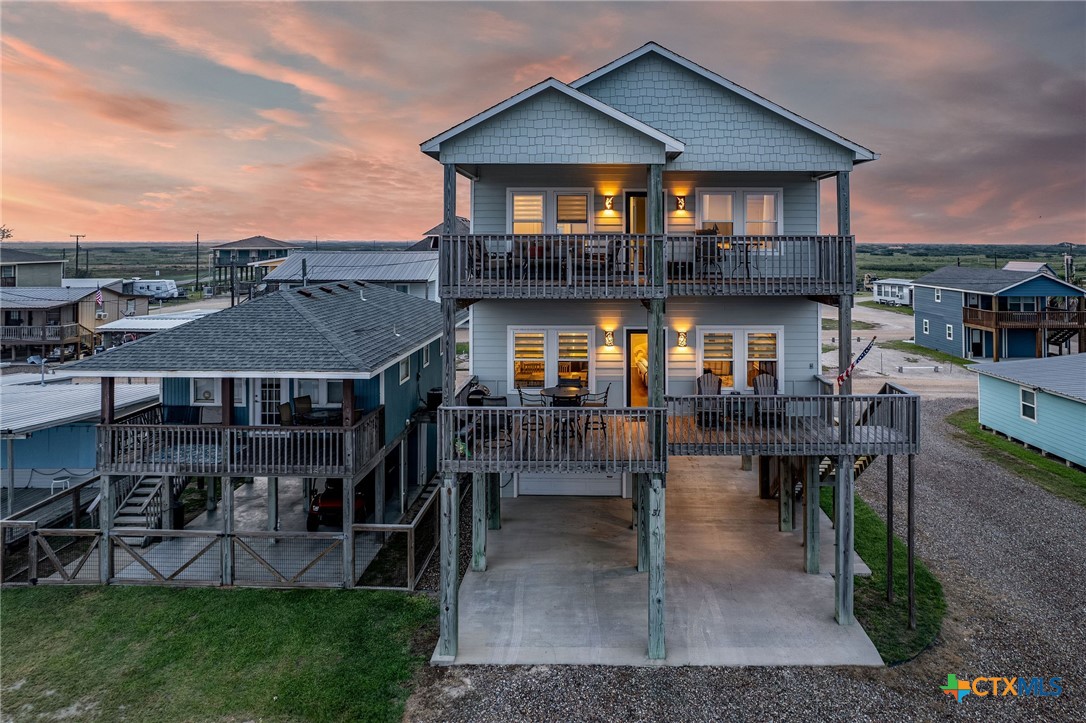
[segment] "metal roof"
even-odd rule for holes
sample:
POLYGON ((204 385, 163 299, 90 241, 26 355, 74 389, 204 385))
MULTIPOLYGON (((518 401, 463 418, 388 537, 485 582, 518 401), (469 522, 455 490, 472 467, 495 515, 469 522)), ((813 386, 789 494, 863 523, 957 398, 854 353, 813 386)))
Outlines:
POLYGON ((0 249, 0 263, 7 264, 36 263, 67 263, 66 259, 55 259, 33 253, 10 248, 5 243, 0 249))
MULTIPOLYGON (((98 419, 101 407, 101 392, 100 383, 80 384, 26 385, 0 387, 0 431, 4 434, 22 434, 79 421, 98 419)), ((116 384, 115 389, 115 408, 118 414, 134 411, 157 402, 159 398, 159 386, 155 384, 116 384)))
POLYGON ((1086 402, 1086 353, 1081 353, 1037 359, 1029 359, 977 364, 968 367, 971 371, 1072 399, 1077 401, 1086 402))
POLYGON ((66 370, 97 376, 247 378, 262 377, 369 378, 440 336, 443 324, 440 304, 375 285, 351 282, 316 285, 269 294, 125 345, 66 366, 66 370))
MULTIPOLYGON (((33 372, 24 372, 4 374, 0 375, 0 386, 7 386, 33 384, 40 385, 41 379, 41 374, 38 370, 33 372)), ((58 372, 55 368, 47 366, 45 377, 46 384, 66 384, 70 383, 71 379, 80 375, 68 373, 63 371, 58 372)))
POLYGON ((1018 261, 1009 261, 1003 266, 1003 270, 1015 271, 1044 272, 1054 275, 1053 269, 1046 262, 1018 261))
POLYGON ((193 309, 193 310, 152 315, 126 317, 97 327, 98 332, 131 332, 136 333, 157 332, 173 328, 216 312, 216 309, 193 309))
POLYGON ((870 283, 893 284, 898 284, 909 285, 914 284, 912 280, 900 278, 881 278, 879 279, 875 279, 870 283))
POLYGON ((86 297, 95 293, 94 288, 40 287, 5 287, 0 289, 0 305, 5 309, 49 309, 77 302, 86 297))
POLYGON ((62 278, 61 285, 66 287, 79 288, 104 288, 122 284, 124 280, 120 278, 62 278))
POLYGON ((260 235, 221 244, 211 247, 211 250, 256 249, 296 249, 302 247, 295 244, 274 239, 260 235))
POLYGON ((1070 295, 1081 295, 1086 294, 1085 290, 1061 280, 1047 273, 971 267, 961 267, 952 265, 943 267, 913 281, 914 286, 924 286, 987 294, 995 294, 1039 277, 1048 278, 1079 293, 1070 295))
POLYGON ((302 263, 305 262, 307 279, 312 283, 343 281, 400 282, 425 282, 438 279, 438 261, 439 255, 437 251, 339 251, 333 252, 299 252, 288 257, 278 266, 264 277, 264 282, 302 282, 302 263))

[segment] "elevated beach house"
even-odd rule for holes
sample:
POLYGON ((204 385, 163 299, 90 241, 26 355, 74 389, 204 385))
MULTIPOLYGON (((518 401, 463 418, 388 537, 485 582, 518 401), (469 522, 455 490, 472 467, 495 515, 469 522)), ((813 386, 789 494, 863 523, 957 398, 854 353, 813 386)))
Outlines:
MULTIPOLYGON (((72 365, 70 370, 102 380, 96 450, 101 494, 95 529, 77 531, 95 541, 82 559, 63 565, 49 555, 41 558, 36 577, 44 581, 147 582, 202 585, 355 586, 388 540, 406 541, 402 529, 377 532, 370 526, 397 522, 424 490, 436 468, 435 425, 425 406, 425 393, 440 383, 440 305, 378 286, 351 282, 282 291, 156 333, 72 365), (116 381, 129 377, 161 378, 160 402, 132 416, 120 415, 116 381), (202 488, 207 510, 195 517, 183 500, 202 488)), ((426 560, 409 561, 395 586, 410 588, 426 560)), ((33 544, 49 546, 49 534, 40 533, 33 544)), ((436 539, 436 514, 427 539, 436 539)))
POLYGON ((232 278, 239 282, 252 282, 260 280, 262 274, 268 270, 255 262, 284 258, 302 247, 295 244, 259 235, 214 246, 210 249, 209 260, 217 284, 230 283, 232 278))
POLYGON ((637 510, 628 546, 647 575, 647 657, 665 658, 665 503, 670 459, 688 456, 758 456, 765 498, 778 488, 781 529, 793 529, 793 491, 806 489, 807 571, 818 569, 818 485, 832 485, 836 495, 836 621, 853 623, 852 507, 854 475, 873 455, 911 455, 918 450, 918 398, 889 384, 879 394, 853 395, 849 384, 820 376, 820 302, 836 307, 841 330, 840 367, 850 363, 850 316, 856 284, 850 217, 850 180, 853 169, 879 155, 653 42, 569 83, 547 78, 422 143, 421 151, 443 165, 445 229, 440 241, 440 290, 444 316, 443 405, 439 411, 439 461, 442 478, 442 596, 439 659, 455 659, 459 649, 457 487, 463 474, 473 474, 473 572, 486 570, 486 529, 500 524, 499 496, 629 497, 637 510), (475 406, 456 405, 452 342, 456 311, 471 308, 471 371, 490 392, 475 406), (837 204, 836 232, 820 233, 819 192, 823 181, 835 184, 837 204), (457 177, 470 181, 470 233, 457 233, 457 177))
POLYGON ((1053 354, 1086 352, 1086 290, 1059 278, 1048 265, 1013 261, 1000 269, 946 266, 913 281, 915 340, 917 344, 966 359, 989 359, 994 362, 1014 358, 1042 358, 1053 354))

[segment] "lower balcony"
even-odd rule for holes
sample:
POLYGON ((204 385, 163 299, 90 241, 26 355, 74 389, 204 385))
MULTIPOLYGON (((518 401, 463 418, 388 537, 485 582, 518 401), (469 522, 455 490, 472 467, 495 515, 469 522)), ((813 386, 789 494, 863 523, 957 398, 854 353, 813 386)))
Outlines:
POLYGON ((998 311, 965 307, 963 311, 963 322, 967 325, 991 330, 1008 329, 1039 329, 1054 330, 1065 329, 1086 331, 1086 309, 1073 310, 1049 309, 1038 311, 998 311))
POLYGON ((228 426, 216 424, 165 424, 143 423, 138 419, 98 426, 98 469, 101 474, 141 474, 230 476, 297 476, 352 477, 361 472, 383 446, 383 416, 381 407, 363 417, 351 427, 335 426, 228 426))
POLYGON ((82 336, 91 333, 77 323, 40 326, 18 326, 14 325, 0 326, 0 343, 17 345, 76 343, 82 336))
POLYGON ((440 463, 445 472, 665 472, 669 455, 739 455, 818 456, 908 454, 919 452, 919 396, 888 384, 881 393, 865 395, 732 395, 667 397, 666 408, 447 407, 438 410, 440 463))

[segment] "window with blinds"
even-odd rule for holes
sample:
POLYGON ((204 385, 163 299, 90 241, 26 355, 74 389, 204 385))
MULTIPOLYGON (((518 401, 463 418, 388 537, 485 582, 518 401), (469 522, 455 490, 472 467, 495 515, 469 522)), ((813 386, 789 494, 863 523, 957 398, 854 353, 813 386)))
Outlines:
POLYGON ((761 374, 769 374, 778 380, 778 341, 776 332, 748 332, 746 340, 747 378, 747 386, 753 386, 754 378, 761 374))
POLYGON ((556 232, 560 234, 575 234, 588 233, 589 196, 585 194, 556 194, 556 232))
POLYGON ((545 386, 546 333, 541 331, 537 332, 518 331, 513 334, 513 388, 541 388, 545 386))
POLYGON ((512 233, 517 234, 542 234, 544 230, 544 193, 513 193, 512 198, 512 233))
POLYGON ((587 386, 589 373, 589 343, 588 334, 584 332, 558 332, 558 378, 577 377, 587 386))
POLYGON ((778 226, 777 205, 777 193, 745 193, 745 234, 750 235, 776 235, 778 226))
POLYGON ((721 379, 722 388, 734 388, 734 365, 733 333, 709 332, 704 334, 702 341, 703 355, 703 371, 709 371, 721 379))

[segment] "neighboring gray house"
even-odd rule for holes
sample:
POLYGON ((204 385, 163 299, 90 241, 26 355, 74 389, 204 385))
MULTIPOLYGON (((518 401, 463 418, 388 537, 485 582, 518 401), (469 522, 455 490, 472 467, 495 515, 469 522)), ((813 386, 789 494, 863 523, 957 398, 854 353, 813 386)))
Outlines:
POLYGON ((322 251, 318 252, 298 252, 287 258, 263 278, 267 284, 277 284, 279 288, 296 288, 304 283, 317 284, 344 281, 362 281, 378 285, 432 301, 438 301, 438 251, 322 251))
POLYGON ((0 287, 60 287, 66 262, 66 259, 53 259, 37 254, 11 248, 9 244, 3 244, 0 248, 0 287))
POLYGON ((993 269, 947 266, 914 280, 914 337, 917 344, 956 356, 970 359, 1041 358, 1052 354, 1086 352, 1086 309, 1084 305, 1085 290, 1059 279, 1046 264, 1032 270, 993 269))
POLYGON ((210 263, 213 267, 216 283, 230 283, 232 272, 238 281, 259 281, 261 273, 266 272, 266 267, 254 263, 288 256, 302 247, 298 245, 260 235, 218 245, 212 247, 209 255, 210 263))
POLYGON ((986 428, 1060 458, 1081 468, 1086 468, 1086 353, 1067 356, 980 364, 969 367, 978 377, 979 423, 986 428))
MULTIPOLYGON (((849 208, 851 170, 879 155, 776 104, 652 42, 569 84, 549 77, 421 144, 421 151, 443 165, 446 218, 440 242, 441 294, 445 314, 443 407, 439 412, 441 466, 444 477, 442 630, 438 658, 455 657, 458 647, 455 525, 458 473, 474 474, 473 571, 486 570, 486 517, 494 528, 498 496, 630 497, 639 502, 629 552, 648 573, 648 657, 664 658, 664 491, 669 455, 733 455, 759 455, 764 471, 795 464, 812 488, 823 478, 841 494, 840 515, 852 508, 854 462, 859 455, 911 454, 917 450, 915 394, 881 394, 869 400, 875 410, 850 424, 852 397, 821 376, 820 301, 838 306, 843 339, 842 366, 849 364, 849 310, 856 285, 849 208), (471 305, 471 372, 494 394, 485 415, 454 403, 452 328, 457 308, 471 305), (819 235, 819 182, 828 179, 836 186, 839 214, 836 235, 819 235), (465 234, 455 215, 457 175, 470 180, 471 234, 465 234), (771 408, 799 421, 789 432, 765 417, 771 408), (852 433, 855 427, 886 424, 891 431, 852 433), (592 408, 572 401, 586 393, 598 395, 592 408), (837 408, 847 416, 840 426, 832 425, 837 408), (823 474, 811 467, 816 457, 825 461, 823 474), (826 443, 804 446, 811 433, 826 443), (565 380, 578 391, 557 388, 565 380)), ((837 620, 852 622, 852 558, 842 553, 837 570, 837 620)), ((841 549, 851 549, 851 520, 840 517, 841 549)), ((791 509, 792 494, 779 494, 779 509, 791 509)), ((818 541, 811 536, 806 548, 817 556, 818 541)), ((780 529, 793 529, 785 514, 780 529)), ((768 480, 760 492, 771 497, 768 480)))
MULTIPOLYGON (((439 246, 439 240, 442 232, 443 224, 439 224, 429 230, 424 234, 424 238, 415 244, 407 248, 408 251, 416 251, 437 250, 439 246)), ((457 216, 455 222, 454 235, 465 235, 471 233, 471 223, 468 218, 457 216)))

